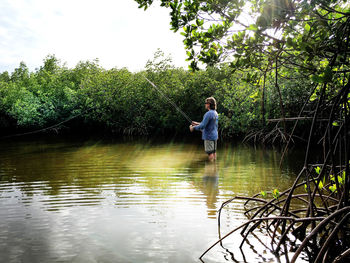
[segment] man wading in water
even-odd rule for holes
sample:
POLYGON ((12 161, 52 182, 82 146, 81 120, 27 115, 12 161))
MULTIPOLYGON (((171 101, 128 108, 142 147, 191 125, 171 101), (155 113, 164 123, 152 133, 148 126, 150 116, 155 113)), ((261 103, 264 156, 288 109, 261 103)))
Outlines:
POLYGON ((193 121, 189 128, 192 133, 194 129, 195 130, 202 130, 202 138, 204 141, 204 147, 210 161, 216 160, 216 154, 218 134, 218 114, 216 111, 216 100, 212 97, 210 97, 205 100, 205 107, 208 111, 204 114, 202 122, 200 123, 193 121))

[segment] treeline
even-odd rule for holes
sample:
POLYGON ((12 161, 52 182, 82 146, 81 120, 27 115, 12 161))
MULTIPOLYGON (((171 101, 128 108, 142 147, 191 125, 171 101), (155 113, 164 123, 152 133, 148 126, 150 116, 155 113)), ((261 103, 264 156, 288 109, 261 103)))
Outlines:
POLYGON ((220 136, 225 137, 241 136, 253 129, 261 129, 268 125, 267 119, 280 118, 282 108, 286 117, 296 116, 310 89, 310 83, 304 80, 302 84, 297 78, 292 78, 287 74, 281 78, 279 85, 283 102, 281 109, 273 77, 265 76, 264 80, 259 72, 245 71, 233 71, 229 67, 223 66, 192 72, 172 66, 171 61, 159 50, 152 61, 148 61, 144 71, 133 73, 124 68, 103 69, 97 61, 80 62, 73 68, 67 68, 53 54, 45 58, 41 67, 31 73, 24 62, 10 74, 5 71, 0 74, 0 126, 2 135, 6 135, 37 130, 52 126, 53 128, 45 131, 68 132, 100 132, 131 135, 162 135, 187 133, 189 123, 160 93, 147 82, 146 77, 156 84, 162 93, 194 120, 200 121, 205 111, 204 102, 206 97, 213 96, 217 99, 220 116, 220 136))

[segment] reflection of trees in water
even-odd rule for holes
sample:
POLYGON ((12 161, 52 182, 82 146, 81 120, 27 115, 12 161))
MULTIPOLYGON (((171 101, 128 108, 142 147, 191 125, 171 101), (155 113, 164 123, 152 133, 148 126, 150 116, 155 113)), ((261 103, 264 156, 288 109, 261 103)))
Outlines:
POLYGON ((25 198, 26 202, 30 203, 34 195, 38 195, 41 199, 45 199, 45 204, 49 205, 51 200, 57 204, 60 200, 72 203, 76 202, 81 204, 90 205, 98 205, 105 197, 103 191, 113 192, 120 199, 133 195, 136 188, 137 194, 151 195, 169 195, 174 188, 172 184, 174 181, 188 181, 188 175, 180 175, 189 170, 183 168, 190 162, 197 159, 196 154, 196 145, 171 144, 151 145, 144 142, 140 143, 104 143, 100 141, 86 141, 78 143, 64 143, 28 142, 9 144, 7 148, 7 155, 0 153, 0 168, 3 172, 2 180, 10 183, 19 191, 21 196, 25 198))
POLYGON ((12 143, 2 148, 5 152, 0 157, 0 167, 4 174, 1 180, 14 183, 16 188, 20 189, 29 199, 35 192, 40 195, 53 197, 61 195, 71 195, 71 199, 89 197, 95 198, 90 204, 97 204, 105 198, 104 190, 111 191, 120 199, 132 195, 135 188, 140 193, 148 196, 157 195, 168 195, 177 194, 173 182, 186 182, 202 193, 208 209, 208 216, 215 217, 219 192, 218 180, 219 168, 221 176, 220 189, 224 192, 256 192, 256 187, 260 190, 265 190, 262 185, 276 185, 276 179, 281 186, 281 178, 270 174, 281 171, 274 168, 278 162, 276 153, 241 145, 222 144, 219 150, 218 161, 213 163, 207 162, 207 157, 203 152, 202 145, 179 143, 167 143, 153 144, 145 142, 113 143, 92 140, 88 141, 66 142, 68 141, 52 142, 39 141, 33 142, 12 143))
MULTIPOLYGON (((20 143, 10 148, 7 156, 0 156, 1 160, 1 164, 5 172, 2 179, 12 184, 12 186, 20 191, 21 196, 26 203, 30 203, 35 195, 40 195, 44 205, 62 206, 77 205, 97 205, 105 198, 101 195, 106 185, 117 185, 125 182, 128 178, 114 175, 117 173, 132 174, 131 170, 116 161, 116 150, 110 145, 102 145, 99 141, 95 142, 88 141, 83 143, 55 143, 47 144, 44 142, 38 142, 20 143)), ((124 153, 123 156, 125 158, 129 156, 124 153)))

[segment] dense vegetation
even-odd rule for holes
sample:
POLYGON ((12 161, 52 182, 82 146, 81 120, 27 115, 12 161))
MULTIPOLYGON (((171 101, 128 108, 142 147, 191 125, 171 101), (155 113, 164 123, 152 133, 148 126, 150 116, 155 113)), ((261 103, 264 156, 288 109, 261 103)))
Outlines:
MULTIPOLYGON (((261 128, 267 118, 274 118, 280 116, 279 106, 275 102, 273 87, 273 80, 267 79, 266 84, 266 103, 264 117, 261 110, 260 79, 251 76, 251 72, 232 71, 229 67, 211 68, 204 70, 192 72, 172 66, 170 58, 165 56, 161 51, 157 51, 153 59, 146 64, 144 71, 135 73, 130 72, 126 69, 104 69, 95 61, 82 62, 70 69, 65 66, 54 56, 49 56, 44 59, 43 64, 40 68, 31 73, 23 62, 10 74, 4 71, 0 76, 0 125, 3 135, 38 130, 65 122, 45 132, 54 130, 58 132, 77 132, 88 131, 92 132, 103 131, 107 133, 141 135, 164 134, 177 134, 188 133, 188 123, 184 117, 176 111, 161 94, 146 81, 145 76, 157 85, 165 95, 194 120, 201 120, 204 110, 203 103, 206 97, 213 96, 217 99, 220 116, 220 134, 225 137, 239 136, 254 128, 261 128)), ((295 115, 302 102, 299 98, 304 97, 304 93, 309 89, 307 85, 297 88, 297 84, 287 80, 281 86, 288 114, 295 115)))
MULTIPOLYGON (((295 262, 302 251, 306 253, 310 262, 344 262, 350 258, 350 191, 350 141, 350 92, 350 4, 344 0, 253 0, 249 1, 233 0, 159 0, 160 5, 170 10, 171 28, 182 33, 192 72, 174 68, 158 54, 146 66, 144 72, 132 73, 124 69, 103 70, 96 62, 82 62, 73 69, 63 67, 55 57, 47 57, 42 68, 30 73, 24 63, 11 74, 3 72, 0 77, 0 125, 13 133, 13 127, 29 130, 52 125, 77 116, 73 121, 64 125, 79 129, 96 128, 121 134, 173 134, 186 132, 188 124, 152 87, 143 76, 148 78, 161 88, 163 92, 194 120, 199 120, 204 112, 203 101, 207 96, 217 97, 220 116, 220 134, 225 137, 243 134, 252 129, 260 129, 259 133, 253 133, 249 138, 270 139, 283 138, 289 143, 288 132, 308 137, 304 164, 292 187, 280 193, 276 191, 272 192, 270 200, 265 200, 267 193, 256 195, 250 199, 250 220, 242 225, 244 236, 242 244, 255 229, 264 229, 271 238, 271 244, 266 248, 276 255, 284 255, 287 261, 295 262), (310 163, 311 142, 319 142, 323 147, 323 157, 318 164, 310 163), (294 127, 288 127, 287 117, 297 117, 294 127), (267 119, 280 118, 276 126, 267 123, 267 119), (293 204, 305 203, 304 208, 293 210, 293 204), (209 66, 206 70, 199 70, 201 63, 209 66), (289 247, 297 251, 290 256, 289 247)), ((135 0, 145 9, 153 4, 154 0, 135 0)))

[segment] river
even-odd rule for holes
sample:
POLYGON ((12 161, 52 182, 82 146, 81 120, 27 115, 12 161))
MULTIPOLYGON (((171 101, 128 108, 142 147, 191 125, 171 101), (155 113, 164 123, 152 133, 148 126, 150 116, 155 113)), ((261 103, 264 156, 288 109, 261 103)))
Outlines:
MULTIPOLYGON (((217 212, 222 202, 237 195, 251 196, 260 191, 270 191, 276 188, 282 191, 291 185, 302 164, 302 154, 297 151, 290 151, 281 169, 279 165, 280 151, 230 142, 219 143, 217 161, 213 163, 207 162, 201 141, 186 142, 167 139, 160 141, 143 139, 133 140, 71 139, 50 138, 46 139, 19 139, 0 142, 0 262, 182 262, 201 262, 198 258, 206 249, 218 239, 217 212)), ((257 237, 251 237, 243 247, 243 253, 238 248, 240 241, 236 235, 228 239, 223 247, 218 245, 203 258, 204 262, 275 262, 276 258, 267 252, 262 244, 269 244, 269 238, 257 230, 257 237)), ((243 201, 236 200, 224 210, 222 232, 226 232, 248 220, 244 214, 243 201)))

